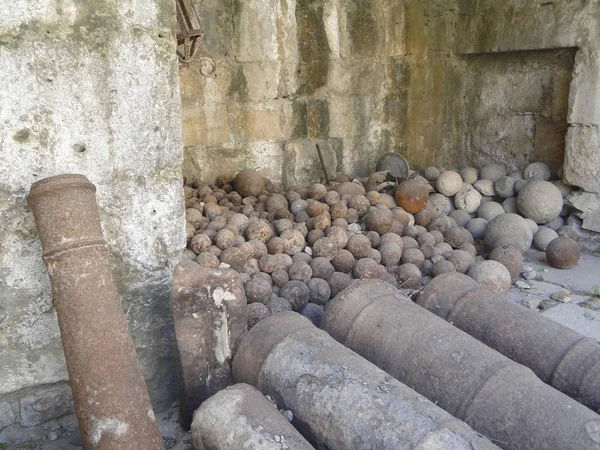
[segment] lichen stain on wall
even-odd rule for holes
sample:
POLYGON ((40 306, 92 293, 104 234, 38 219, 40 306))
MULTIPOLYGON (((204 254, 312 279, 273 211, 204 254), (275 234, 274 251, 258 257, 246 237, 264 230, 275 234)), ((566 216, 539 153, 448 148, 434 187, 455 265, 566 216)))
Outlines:
POLYGON ((181 70, 186 158, 184 173, 187 180, 211 181, 220 175, 233 175, 243 167, 255 168, 278 184, 282 179, 282 167, 288 142, 301 138, 326 139, 338 154, 338 171, 364 175, 373 167, 380 154, 399 149, 404 120, 405 102, 404 73, 402 34, 397 30, 402 24, 402 9, 397 3, 384 0, 367 1, 317 0, 251 0, 242 2, 196 2, 196 10, 206 33, 201 53, 216 60, 217 72, 213 78, 203 78, 197 65, 191 64, 181 70))

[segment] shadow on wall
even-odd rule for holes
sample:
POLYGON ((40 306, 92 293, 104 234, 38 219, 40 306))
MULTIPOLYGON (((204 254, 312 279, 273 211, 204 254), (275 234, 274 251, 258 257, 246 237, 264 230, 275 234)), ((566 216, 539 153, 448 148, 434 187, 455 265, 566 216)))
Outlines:
POLYGON ((463 119, 461 127, 464 150, 463 160, 478 165, 494 162, 506 164, 510 170, 522 169, 530 162, 545 162, 554 173, 563 165, 565 149, 565 139, 569 125, 567 121, 569 98, 576 48, 550 50, 524 51, 463 55, 465 74, 463 89, 463 119))

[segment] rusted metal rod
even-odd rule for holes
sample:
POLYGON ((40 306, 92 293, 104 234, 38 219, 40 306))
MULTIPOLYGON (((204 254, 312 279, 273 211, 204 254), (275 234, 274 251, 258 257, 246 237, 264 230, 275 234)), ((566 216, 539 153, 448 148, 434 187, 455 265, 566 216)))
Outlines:
POLYGON ((316 447, 334 450, 450 448, 454 450, 493 449, 497 447, 476 433, 463 422, 455 418, 344 346, 338 343, 325 332, 313 326, 309 320, 294 312, 282 312, 265 318, 252 328, 244 338, 233 360, 233 374, 236 381, 250 384, 277 400, 279 405, 291 409, 302 430, 314 441, 316 447))
POLYGON ((321 326, 336 339, 407 385, 428 398, 456 417, 462 420, 506 449, 517 450, 550 449, 573 450, 597 449, 599 444, 600 416, 562 393, 545 384, 531 371, 493 350, 417 305, 389 284, 379 280, 371 279, 359 281, 336 296, 329 304, 321 326))
POLYGON ((329 179, 327 170, 320 146, 317 142, 316 147, 319 158, 322 168, 323 171, 326 184, 329 184, 330 180, 329 179))
POLYGON ((117 292, 109 265, 108 249, 102 234, 94 186, 84 175, 62 175, 41 180, 33 184, 27 200, 34 214, 44 253, 43 257, 48 269, 75 406, 84 449, 105 450, 146 450, 163 449, 162 438, 155 421, 145 382, 139 369, 133 341, 128 333, 127 323, 117 292))
POLYGON ((440 275, 432 280, 425 288, 418 298, 417 303, 509 358, 530 368, 543 381, 596 411, 600 410, 600 343, 517 304, 477 283, 466 275, 454 273, 440 275))
POLYGON ((236 384, 218 392, 200 406, 194 415, 192 426, 192 432, 195 448, 199 450, 238 450, 242 449, 273 450, 291 449, 296 450, 315 450, 277 409, 257 390, 248 384, 236 384))

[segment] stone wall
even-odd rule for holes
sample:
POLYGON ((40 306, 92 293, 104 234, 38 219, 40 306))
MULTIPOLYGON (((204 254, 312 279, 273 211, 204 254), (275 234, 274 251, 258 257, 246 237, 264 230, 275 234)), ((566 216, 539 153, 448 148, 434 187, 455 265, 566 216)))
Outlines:
MULTIPOLYGON (((279 184, 282 180, 282 162, 287 156, 286 143, 300 139, 324 139, 336 153, 338 171, 365 175, 382 153, 402 150, 403 143, 401 138, 405 123, 408 68, 403 33, 403 3, 384 0, 208 0, 194 4, 205 34, 200 54, 214 59, 218 68, 213 76, 206 77, 201 74, 201 63, 192 63, 180 70, 184 117, 185 173, 186 179, 209 181, 220 175, 232 175, 242 168, 253 167, 279 184)), ((320 177, 320 169, 315 169, 315 177, 320 177)))
POLYGON ((63 173, 83 173, 97 186, 103 229, 112 253, 113 268, 149 390, 157 408, 171 405, 176 393, 169 299, 171 269, 185 244, 181 168, 182 158, 180 98, 172 28, 174 9, 171 1, 102 0, 91 3, 56 0, 18 0, 0 14, 0 179, 0 368, 0 442, 14 443, 42 437, 52 429, 59 434, 76 428, 57 322, 33 217, 25 202, 31 183, 42 178, 63 173))
MULTIPOLYGON (((461 0, 459 4, 455 43, 455 52, 466 61, 466 69, 478 59, 477 65, 491 56, 503 54, 507 61, 506 67, 521 59, 523 66, 540 63, 540 53, 531 50, 547 50, 545 58, 562 55, 563 61, 558 68, 556 59, 545 63, 546 68, 540 67, 539 75, 528 78, 529 89, 525 89, 521 86, 511 89, 532 98, 539 91, 540 98, 549 96, 538 90, 554 85, 557 89, 549 92, 553 100, 562 103, 559 109, 566 112, 563 126, 557 123, 548 122, 544 124, 544 140, 552 140, 551 132, 557 141, 566 130, 564 157, 564 175, 567 182, 591 192, 600 192, 600 41, 598 37, 600 33, 600 3, 596 1, 579 1, 559 0, 544 2, 526 2, 514 0, 503 2, 488 0, 461 0), (567 105, 564 105, 564 87, 567 76, 566 70, 571 64, 569 54, 574 55, 567 105)), ((467 121, 465 129, 475 134, 482 131, 467 121)), ((508 128, 507 132, 519 132, 514 128, 508 128)), ((475 149, 471 147, 466 149, 467 153, 475 149)), ((498 130, 489 130, 490 135, 498 130)))

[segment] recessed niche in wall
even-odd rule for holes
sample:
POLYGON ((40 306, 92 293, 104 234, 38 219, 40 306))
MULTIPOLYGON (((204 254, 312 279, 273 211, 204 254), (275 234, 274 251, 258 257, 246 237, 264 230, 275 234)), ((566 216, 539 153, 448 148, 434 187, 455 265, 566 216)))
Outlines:
POLYGON ((554 172, 563 165, 566 132, 568 127, 567 118, 569 94, 576 48, 463 55, 467 70, 463 87, 464 106, 463 125, 464 160, 476 166, 491 162, 503 162, 512 170, 525 167, 529 162, 541 161, 546 163, 554 172))

